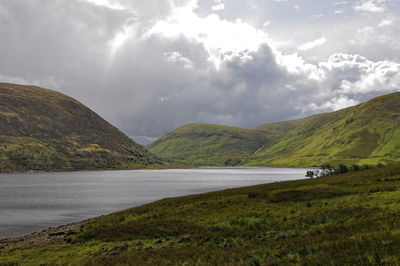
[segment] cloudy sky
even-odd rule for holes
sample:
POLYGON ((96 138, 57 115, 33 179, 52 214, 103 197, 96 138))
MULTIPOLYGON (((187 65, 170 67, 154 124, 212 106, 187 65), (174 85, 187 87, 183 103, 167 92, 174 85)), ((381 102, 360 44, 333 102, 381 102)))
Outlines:
POLYGON ((181 125, 194 122, 216 123, 247 128, 265 123, 303 117, 311 114, 335 110, 357 104, 376 96, 400 90, 400 2, 396 0, 359 0, 353 1, 305 0, 13 0, 0 0, 0 81, 27 84, 34 84, 66 93, 85 104, 140 143, 156 138, 181 125))

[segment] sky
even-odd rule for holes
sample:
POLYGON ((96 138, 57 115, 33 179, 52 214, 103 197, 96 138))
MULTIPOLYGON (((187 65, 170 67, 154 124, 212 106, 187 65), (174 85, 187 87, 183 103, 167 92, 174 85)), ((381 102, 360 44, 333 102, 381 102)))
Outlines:
POLYGON ((64 0, 0 0, 0 81, 23 84, 32 84, 62 92, 82 102, 136 141, 145 145, 179 126, 195 122, 213 123, 247 128, 267 123, 299 118, 318 113, 332 111, 355 105, 377 96, 400 90, 400 0, 372 0, 338 1, 322 0, 64 0))

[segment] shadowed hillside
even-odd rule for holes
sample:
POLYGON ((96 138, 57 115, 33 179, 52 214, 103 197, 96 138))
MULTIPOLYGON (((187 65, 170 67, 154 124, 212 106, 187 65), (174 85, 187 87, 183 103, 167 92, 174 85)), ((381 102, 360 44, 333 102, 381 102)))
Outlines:
POLYGON ((198 165, 204 165, 204 158, 208 159, 210 165, 223 165, 225 159, 231 158, 243 165, 262 166, 317 166, 327 163, 337 165, 341 163, 350 164, 367 164, 388 163, 400 160, 400 93, 394 93, 376 98, 359 105, 334 112, 316 115, 302 119, 268 124, 249 129, 243 129, 203 124, 184 126, 170 133, 148 146, 149 150, 162 157, 198 165), (222 135, 215 128, 226 129, 222 135), (240 139, 232 132, 240 132, 240 139), (225 145, 225 143, 235 143, 235 145, 225 145), (197 135, 202 135, 200 142, 197 135))
POLYGON ((25 170, 74 169, 107 168, 132 168, 161 163, 158 158, 136 143, 92 111, 74 99, 57 92, 37 87, 0 83, 0 171, 25 170))

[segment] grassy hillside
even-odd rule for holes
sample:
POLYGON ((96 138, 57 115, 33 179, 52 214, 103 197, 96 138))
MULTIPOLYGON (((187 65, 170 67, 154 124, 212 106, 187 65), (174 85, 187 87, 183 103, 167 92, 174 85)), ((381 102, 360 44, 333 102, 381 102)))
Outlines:
POLYGON ((50 243, 56 238, 61 239, 57 244, 30 245, 20 248, 18 243, 4 242, 0 245, 0 264, 11 265, 67 264, 80 265, 179 265, 183 264, 190 265, 198 264, 205 265, 237 264, 252 265, 290 265, 294 264, 323 265, 400 265, 400 165, 393 165, 387 167, 349 173, 337 176, 269 184, 177 198, 166 199, 139 207, 94 219, 78 230, 53 232, 46 237, 50 243))
POLYGON ((150 151, 163 157, 163 158, 183 163, 199 165, 237 165, 247 156, 256 152, 261 147, 268 144, 271 140, 271 137, 259 131, 223 126, 208 124, 190 124, 185 126, 178 128, 156 141, 145 147, 150 151))
POLYGON ((74 99, 57 92, 37 87, 0 83, 0 171, 29 170, 72 169, 107 168, 119 168, 142 167, 146 165, 157 164, 161 161, 155 156, 130 139, 95 113, 74 99))
POLYGON ((267 124, 261 125, 250 129, 257 131, 262 132, 268 135, 271 135, 277 137, 281 137, 291 131, 303 125, 314 118, 316 116, 312 116, 304 118, 295 120, 284 121, 267 124))
POLYGON ((400 160, 400 93, 395 93, 376 98, 362 104, 335 112, 314 116, 302 125, 290 131, 276 143, 268 147, 251 158, 250 165, 300 166, 321 165, 325 163, 336 164, 340 163, 351 164, 367 164, 388 163, 400 160))
POLYGON ((335 165, 341 163, 350 164, 367 164, 388 163, 400 160, 400 92, 388 95, 382 96, 357 106, 330 113, 315 115, 304 119, 268 124, 249 129, 242 129, 203 124, 184 126, 168 134, 164 137, 148 146, 151 151, 162 157, 187 162, 198 165, 203 165, 206 157, 210 165, 220 165, 228 158, 234 158, 243 165, 261 166, 316 166, 328 163, 335 165), (232 132, 240 132, 240 138, 236 137, 232 132), (225 134, 220 134, 220 130, 224 130, 225 134), (201 138, 197 137, 198 131, 201 138), (224 145, 226 143, 235 145, 224 145))

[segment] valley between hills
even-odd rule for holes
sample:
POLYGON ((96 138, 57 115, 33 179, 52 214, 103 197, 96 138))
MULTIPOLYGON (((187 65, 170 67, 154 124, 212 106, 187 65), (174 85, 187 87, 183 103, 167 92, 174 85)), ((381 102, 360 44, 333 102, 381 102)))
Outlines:
POLYGON ((342 163, 348 165, 367 165, 388 164, 398 161, 400 157, 400 92, 378 97, 361 104, 334 112, 319 114, 301 119, 267 124, 248 129, 200 123, 185 125, 174 130, 144 148, 130 139, 124 134, 81 103, 61 93, 37 87, 0 83, 0 171, 105 169, 127 169, 210 166, 263 166, 286 167, 309 167, 327 165, 337 166, 342 163))

